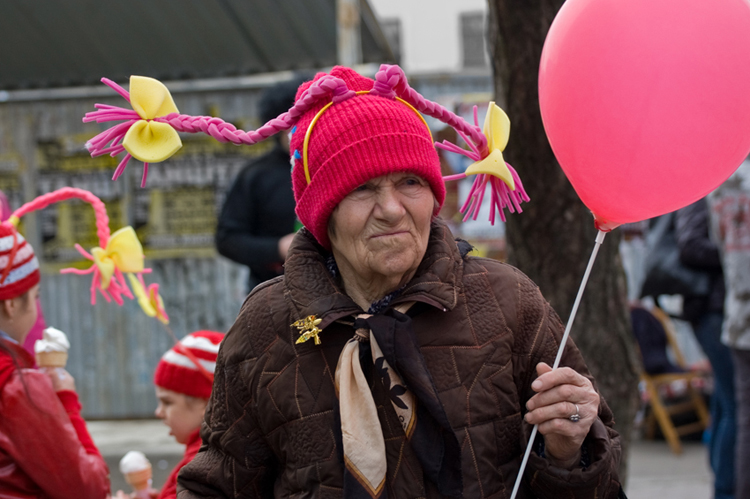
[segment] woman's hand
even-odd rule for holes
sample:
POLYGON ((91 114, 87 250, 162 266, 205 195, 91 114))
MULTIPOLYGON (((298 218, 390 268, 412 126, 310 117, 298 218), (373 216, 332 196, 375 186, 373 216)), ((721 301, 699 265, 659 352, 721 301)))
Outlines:
POLYGON ((75 391, 75 383, 74 379, 64 368, 58 367, 47 367, 41 369, 44 373, 48 375, 52 382, 52 385, 55 392, 64 391, 64 390, 75 391))
POLYGON ((531 385, 532 389, 538 393, 525 404, 529 412, 525 416, 526 423, 539 425, 539 432, 545 437, 545 452, 550 461, 556 466, 563 468, 573 468, 580 462, 580 448, 593 423, 598 416, 599 396, 589 379, 570 368, 564 367, 554 370, 545 363, 538 363, 537 368, 538 377, 531 385), (577 413, 580 418, 576 423, 569 418, 577 413))

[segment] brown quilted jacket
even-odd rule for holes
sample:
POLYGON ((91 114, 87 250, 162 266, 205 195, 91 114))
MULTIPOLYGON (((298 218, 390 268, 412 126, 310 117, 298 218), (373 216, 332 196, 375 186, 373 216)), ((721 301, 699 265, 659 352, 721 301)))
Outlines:
MULTIPOLYGON (((343 469, 334 375, 340 351, 353 334, 352 315, 362 312, 325 268, 325 254, 304 229, 295 239, 286 264, 286 274, 253 290, 220 348, 212 397, 201 432, 204 444, 195 459, 179 475, 180 499, 203 497, 274 498, 342 498, 343 469), (294 344, 300 332, 290 324, 310 314, 322 318, 321 346, 310 342, 294 344)), ((433 224, 428 251, 414 278, 390 305, 414 301, 413 325, 421 350, 460 445, 464 498, 508 498, 511 492, 530 430, 522 419, 526 402, 533 394, 530 385, 536 376, 534 366, 542 360, 552 365, 562 332, 561 322, 532 281, 512 266, 484 258, 462 257, 450 231, 439 221, 433 224)), ((598 418, 584 444, 589 466, 568 471, 556 468, 534 452, 531 456, 519 498, 616 498, 620 489, 617 473, 621 449, 610 409, 602 401, 598 418)), ((389 498, 441 498, 434 485, 426 479, 391 406, 373 388, 386 445, 388 467, 386 485, 389 498)), ((588 369, 571 341, 561 362, 588 376, 588 369)))

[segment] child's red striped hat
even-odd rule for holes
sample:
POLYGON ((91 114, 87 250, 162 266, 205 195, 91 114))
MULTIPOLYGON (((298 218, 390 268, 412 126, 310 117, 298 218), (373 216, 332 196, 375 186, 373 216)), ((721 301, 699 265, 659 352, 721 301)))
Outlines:
POLYGON ((0 300, 12 299, 23 295, 40 282, 39 264, 32 247, 16 230, 11 224, 3 223, 0 227, 0 300))
POLYGON ((186 336, 178 343, 164 354, 157 365, 154 377, 154 383, 160 387, 190 396, 206 399, 210 397, 218 352, 224 334, 212 331, 196 331, 186 336))

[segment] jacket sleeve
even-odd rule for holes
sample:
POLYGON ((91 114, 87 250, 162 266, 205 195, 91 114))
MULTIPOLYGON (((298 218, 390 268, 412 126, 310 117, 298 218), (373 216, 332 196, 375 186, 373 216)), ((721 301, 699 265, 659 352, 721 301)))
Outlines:
POLYGON ((257 168, 250 167, 242 170, 228 193, 220 214, 215 239, 218 252, 222 255, 238 263, 248 266, 253 273, 257 274, 259 269, 266 269, 272 264, 281 262, 278 246, 279 238, 270 236, 257 236, 254 220, 257 215, 256 204, 259 196, 253 191, 257 190, 257 168))
POLYGON ((677 211, 674 218, 676 239, 680 254, 680 260, 683 264, 693 267, 706 270, 721 270, 721 262, 718 247, 710 237, 709 222, 709 212, 707 202, 704 198, 694 203, 677 211))
POLYGON ((276 477, 275 456, 269 447, 254 417, 254 400, 252 394, 252 380, 258 361, 250 341, 252 334, 249 319, 261 306, 254 301, 255 293, 250 295, 236 321, 223 341, 218 356, 212 393, 201 430, 203 445, 193 460, 182 469, 178 476, 178 499, 203 498, 229 498, 256 499, 273 497, 273 485, 276 477))
MULTIPOLYGON (((618 470, 621 454, 620 437, 614 429, 613 414, 602 397, 597 418, 582 445, 582 455, 586 456, 586 465, 569 470, 557 468, 538 453, 536 444, 530 456, 524 479, 526 487, 531 490, 534 496, 542 499, 561 498, 563 490, 575 491, 575 498, 585 499, 589 498, 614 499, 618 497, 621 488, 618 476, 618 470)), ((517 348, 529 354, 518 357, 523 364, 516 381, 519 386, 522 411, 525 412, 525 404, 535 394, 530 385, 536 377, 536 365, 542 361, 552 366, 564 331, 562 323, 553 309, 544 299, 536 286, 523 275, 518 286, 525 298, 520 301, 518 313, 519 321, 517 329, 517 348)), ((566 345, 560 365, 570 367, 590 379, 596 385, 580 353, 570 338, 566 345)), ((526 436, 530 435, 531 426, 523 422, 526 429, 526 436)), ((544 438, 538 435, 538 442, 544 438)))
POLYGON ((33 480, 46 496, 62 499, 104 499, 109 493, 109 472, 106 464, 93 443, 80 416, 80 405, 75 392, 62 392, 60 397, 55 393, 46 374, 30 370, 24 370, 22 378, 17 372, 4 387, 0 404, 0 436, 4 441, 2 445, 20 469, 33 480))

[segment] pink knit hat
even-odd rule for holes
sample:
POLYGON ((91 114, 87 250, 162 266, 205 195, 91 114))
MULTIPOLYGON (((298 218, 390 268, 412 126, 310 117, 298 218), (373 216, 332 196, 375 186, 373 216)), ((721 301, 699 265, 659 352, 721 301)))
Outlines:
POLYGON ((436 103, 426 99, 410 87, 401 67, 383 64, 373 80, 361 76, 347 67, 334 67, 329 74, 322 73, 300 87, 293 108, 254 131, 243 131, 217 117, 192 116, 179 113, 167 88, 156 80, 138 76, 131 77, 130 93, 107 78, 101 80, 131 103, 133 110, 97 103, 97 110, 86 114, 84 122, 125 121, 95 136, 87 145, 92 156, 126 154, 115 171, 114 178, 120 177, 132 156, 144 161, 143 186, 146 181, 149 163, 164 161, 182 146, 177 132, 206 133, 220 141, 238 144, 254 144, 287 129, 291 132, 292 177, 298 217, 324 247, 328 248, 327 222, 332 212, 342 199, 357 187, 371 179, 393 172, 412 172, 428 181, 439 205, 443 203, 445 195, 444 181, 461 179, 474 174, 474 183, 461 212, 476 219, 488 184, 490 188, 490 221, 494 223, 496 211, 504 221, 504 211, 521 212, 520 203, 529 199, 515 170, 503 160, 502 151, 507 143, 510 126, 508 118, 494 103, 490 103, 484 129, 478 125, 476 107, 473 125, 436 103), (422 114, 435 118, 453 127, 468 145, 469 150, 446 142, 433 145, 429 130, 422 114), (467 156, 474 161, 465 172, 442 177, 435 146, 467 156))
MULTIPOLYGON (((302 115, 293 130, 290 145, 293 164, 292 178, 298 218, 324 247, 330 247, 327 232, 327 222, 335 207, 354 189, 372 179, 389 173, 402 172, 414 173, 428 181, 438 203, 435 213, 439 212, 445 197, 445 185, 442 178, 440 163, 429 129, 416 111, 408 105, 394 99, 368 93, 347 99, 332 106, 319 116, 308 139, 308 171, 311 181, 307 182, 302 157, 305 135, 314 117, 330 100, 322 100, 302 115)), ((350 68, 337 66, 328 74, 344 81, 349 91, 372 91, 375 81, 361 76, 350 68)), ((297 94, 297 102, 313 83, 328 75, 319 72, 314 80, 301 85, 297 94)))
POLYGON ((196 331, 186 336, 178 343, 164 354, 157 365, 154 376, 155 385, 190 396, 206 399, 210 398, 217 357, 220 345, 224 335, 218 332, 208 331, 196 331))

